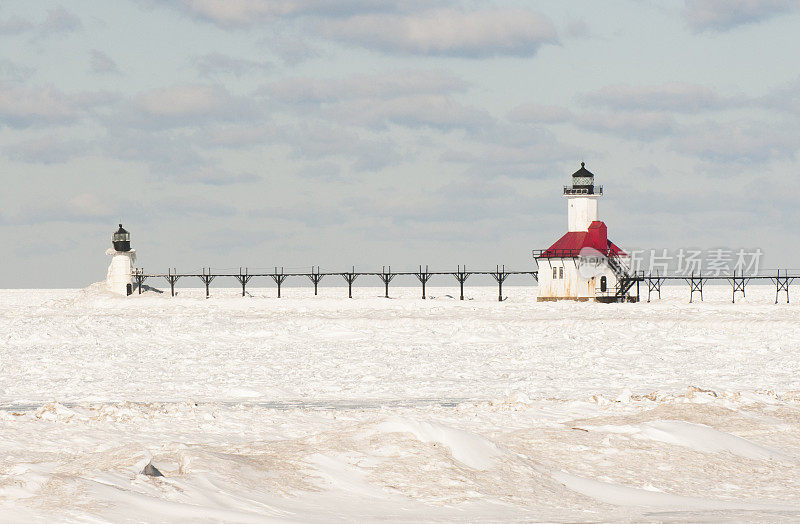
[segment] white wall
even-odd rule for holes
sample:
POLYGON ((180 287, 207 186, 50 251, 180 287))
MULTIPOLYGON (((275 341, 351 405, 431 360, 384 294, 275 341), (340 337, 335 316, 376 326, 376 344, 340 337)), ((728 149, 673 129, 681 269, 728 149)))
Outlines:
POLYGON ((574 196, 568 196, 568 231, 587 231, 590 224, 595 220, 599 220, 598 209, 598 201, 599 195, 578 195, 574 196))
POLYGON ((127 295, 127 285, 132 283, 131 269, 135 260, 135 251, 125 252, 119 252, 109 249, 106 254, 112 254, 112 260, 107 272, 106 285, 109 290, 116 294, 127 295))
POLYGON ((567 298, 594 298, 601 295, 600 288, 601 277, 605 276, 607 280, 607 291, 612 295, 617 283, 616 276, 608 266, 603 267, 601 273, 592 278, 587 278, 580 273, 576 264, 579 260, 570 258, 555 258, 547 259, 543 258, 538 260, 539 275, 538 280, 538 297, 562 299, 567 298), (553 268, 556 268, 556 277, 553 279, 553 268))

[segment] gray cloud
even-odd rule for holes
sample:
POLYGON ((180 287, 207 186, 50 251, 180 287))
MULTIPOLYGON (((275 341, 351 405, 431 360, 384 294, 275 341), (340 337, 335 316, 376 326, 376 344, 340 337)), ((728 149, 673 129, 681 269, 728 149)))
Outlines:
POLYGON ((581 98, 588 104, 605 107, 614 110, 661 111, 669 111, 687 113, 724 108, 731 105, 735 101, 728 99, 724 99, 712 89, 701 85, 676 82, 662 84, 649 86, 632 86, 623 84, 607 86, 597 91, 586 94, 581 98))
POLYGON ((294 66, 306 60, 323 56, 323 53, 319 47, 308 42, 308 31, 278 31, 259 41, 258 45, 266 51, 270 52, 280 58, 284 65, 294 66))
POLYGON ((322 32, 327 37, 344 42, 382 51, 414 54, 477 57, 504 55, 521 56, 533 56, 544 44, 554 44, 558 42, 557 32, 551 22, 542 15, 523 9, 502 9, 497 8, 477 11, 465 11, 454 9, 441 9, 418 12, 406 15, 388 14, 363 14, 339 20, 330 20, 323 25, 322 32))
POLYGON ((437 95, 415 95, 413 96, 399 97, 388 100, 369 100, 345 102, 331 109, 330 113, 334 118, 379 128, 394 124, 412 128, 421 127, 428 127, 441 129, 472 128, 490 124, 493 118, 486 111, 460 103, 447 96, 437 95))
POLYGON ((290 79, 269 85, 263 90, 273 98, 298 111, 353 125, 381 128, 394 124, 409 127, 429 127, 442 129, 469 128, 489 123, 493 120, 487 112, 458 102, 450 95, 467 90, 467 83, 447 73, 428 71, 403 71, 382 75, 353 77, 342 80, 290 79))
POLYGON ((197 142, 202 143, 204 147, 215 148, 227 148, 240 149, 266 143, 273 142, 278 135, 278 126, 256 123, 231 123, 216 125, 210 128, 198 131, 195 136, 197 142))
POLYGON ((0 83, 0 125, 15 127, 26 127, 39 124, 54 124, 67 123, 75 120, 79 113, 79 108, 74 100, 52 86, 40 87, 27 87, 15 84, 5 83, 0 83))
POLYGON ((706 122, 701 125, 689 127, 683 130, 680 136, 673 139, 673 148, 682 153, 694 156, 706 162, 717 165, 717 173, 721 176, 725 176, 724 172, 719 171, 720 168, 731 168, 763 164, 775 160, 795 159, 799 147, 796 139, 798 129, 750 120, 729 122, 706 122))
POLYGON ((57 222, 74 223, 114 224, 122 217, 139 222, 152 222, 167 217, 205 217, 220 218, 236 216, 238 212, 235 206, 202 196, 186 196, 176 195, 169 198, 165 198, 142 195, 134 201, 125 196, 114 195, 110 196, 92 192, 85 192, 71 195, 40 198, 34 203, 24 205, 15 212, 5 215, 3 219, 4 223, 14 225, 33 225, 57 222))
MULTIPOLYGON (((338 0, 334 2, 327 0, 286 0, 278 1, 246 0, 170 0, 165 3, 198 19, 213 23, 223 28, 242 28, 261 24, 282 17, 315 16, 337 17, 366 12, 392 12, 402 9, 414 9, 430 4, 424 0, 411 0, 401 3, 391 0, 338 0)), ((145 0, 140 3, 151 5, 161 5, 151 0, 145 0)))
POLYGON ((92 72, 101 74, 118 73, 119 71, 117 64, 106 54, 98 50, 92 50, 90 58, 90 68, 92 72))
POLYGON ((756 101, 759 105, 765 108, 775 110, 781 113, 795 115, 800 115, 800 78, 786 85, 775 89, 770 92, 756 101))
POLYGON ((565 25, 564 32, 565 36, 572 38, 588 38, 593 34, 584 19, 574 19, 565 25))
POLYGON ((303 178, 329 181, 346 182, 341 176, 341 167, 336 163, 328 161, 310 163, 299 170, 297 175, 303 178))
POLYGON ((29 79, 34 74, 35 70, 34 68, 20 64, 4 59, 0 59, 0 81, 23 82, 29 79))
POLYGON ((76 31, 82 29, 83 25, 79 18, 62 7, 57 8, 49 11, 44 21, 40 27, 41 32, 46 35, 57 33, 66 33, 76 31))
POLYGON ((531 104, 526 104, 515 107, 508 113, 507 118, 513 122, 544 123, 549 124, 569 122, 573 120, 574 116, 570 110, 562 106, 531 104))
POLYGON ((659 112, 640 111, 642 112, 592 113, 583 114, 575 118, 574 124, 580 128, 607 134, 611 134, 625 138, 641 140, 652 140, 674 134, 678 128, 678 123, 671 115, 659 112))
POLYGON ((212 53, 194 58, 195 66, 200 77, 216 77, 226 75, 230 75, 238 77, 244 76, 250 74, 262 73, 270 70, 274 67, 273 64, 267 61, 260 61, 237 58, 219 53, 212 53))
POLYGON ((694 32, 713 31, 726 31, 743 25, 756 23, 799 9, 800 3, 796 0, 686 0, 683 16, 688 25, 694 32))
POLYGON ((81 193, 73 196, 62 196, 39 199, 34 203, 25 204, 14 214, 6 216, 6 223, 21 225, 29 225, 53 222, 63 222, 74 223, 87 222, 92 223, 114 221, 114 204, 94 193, 81 193))
MULTIPOLYGON (((618 136, 623 138, 645 140, 650 140, 673 134, 678 126, 677 121, 668 113, 660 111, 626 110, 619 108, 614 112, 588 112, 577 114, 562 106, 556 106, 532 104, 524 104, 511 110, 508 115, 509 121, 530 124, 552 124, 569 123, 580 129, 618 136)), ((634 101, 632 105, 636 107, 641 106, 640 102, 634 101)))
POLYGON ((28 20, 15 16, 6 20, 0 21, 0 35, 14 35, 23 33, 33 29, 35 27, 33 23, 28 20))
POLYGON ((50 85, 44 86, 28 86, 17 83, 0 81, 0 127, 7 126, 17 128, 24 128, 33 126, 70 124, 97 111, 113 104, 119 99, 118 95, 107 92, 81 92, 73 94, 67 94, 50 85))
POLYGON ((411 71, 397 71, 379 75, 354 76, 343 79, 327 79, 291 78, 279 81, 269 85, 265 89, 271 96, 283 102, 299 104, 317 104, 351 99, 378 98, 386 99, 392 97, 422 94, 445 94, 465 91, 469 84, 449 73, 441 71, 411 71))
POLYGON ((440 155, 440 161, 466 165, 466 174, 473 178, 491 180, 499 177, 537 179, 545 178, 557 171, 559 165, 576 158, 575 146, 561 143, 548 129, 517 124, 496 124, 485 131, 485 135, 481 135, 474 146, 462 149, 449 149, 440 155))
POLYGON ((199 126, 214 122, 253 121, 261 118, 262 113, 252 98, 233 95, 221 85, 183 84, 150 90, 140 94, 118 112, 113 118, 129 126, 144 129, 162 129, 199 126))
POLYGON ((179 171, 170 176, 173 180, 178 182, 183 181, 213 186, 224 186, 236 184, 250 184, 261 181, 263 177, 254 173, 245 172, 243 173, 234 173, 214 165, 211 161, 208 166, 194 170, 179 171))
POLYGON ((122 126, 109 128, 109 134, 98 146, 106 156, 128 162, 140 163, 147 166, 152 175, 162 180, 217 186, 236 184, 248 184, 260 181, 262 177, 257 174, 245 172, 233 172, 223 167, 216 161, 199 152, 201 144, 190 134, 167 131, 152 131, 144 132, 122 126))
POLYGON ((354 169, 374 171, 402 161, 403 155, 391 141, 384 139, 365 138, 354 130, 322 124, 301 123, 295 126, 285 126, 278 131, 276 139, 288 145, 292 150, 294 157, 301 160, 319 160, 340 157, 352 160, 354 169))
POLYGON ((3 148, 6 156, 12 160, 28 163, 55 164, 64 162, 73 158, 93 153, 95 148, 89 142, 73 139, 68 139, 52 135, 13 143, 3 148))

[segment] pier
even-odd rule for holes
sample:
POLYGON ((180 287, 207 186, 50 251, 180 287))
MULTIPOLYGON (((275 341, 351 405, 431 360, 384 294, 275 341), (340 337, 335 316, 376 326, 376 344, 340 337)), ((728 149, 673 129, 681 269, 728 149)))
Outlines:
POLYGON ((464 300, 464 284, 471 275, 489 275, 498 283, 498 301, 504 300, 503 291, 503 284, 510 275, 528 275, 538 280, 538 271, 517 271, 507 270, 504 265, 497 265, 494 270, 467 270, 466 265, 460 265, 453 271, 431 271, 428 266, 419 265, 418 271, 392 271, 391 266, 385 266, 379 271, 357 271, 353 265, 350 271, 324 272, 317 266, 312 266, 309 272, 285 272, 284 268, 274 267, 273 272, 250 272, 248 268, 239 268, 239 272, 215 271, 211 268, 202 268, 200 272, 181 273, 173 268, 164 273, 148 273, 142 268, 134 268, 131 274, 140 295, 147 279, 164 279, 169 284, 171 296, 175 296, 176 283, 181 279, 192 278, 200 279, 205 287, 206 297, 210 297, 210 285, 216 278, 226 278, 235 279, 242 288, 242 296, 246 296, 246 288, 253 278, 270 279, 277 285, 277 297, 281 299, 281 286, 287 278, 302 280, 308 279, 313 285, 315 296, 318 292, 318 286, 325 277, 343 278, 347 286, 349 298, 353 298, 353 285, 359 277, 376 277, 384 284, 385 298, 389 298, 389 284, 397 276, 415 276, 421 285, 422 300, 426 298, 426 286, 431 277, 454 277, 459 284, 460 290, 460 300, 464 300))

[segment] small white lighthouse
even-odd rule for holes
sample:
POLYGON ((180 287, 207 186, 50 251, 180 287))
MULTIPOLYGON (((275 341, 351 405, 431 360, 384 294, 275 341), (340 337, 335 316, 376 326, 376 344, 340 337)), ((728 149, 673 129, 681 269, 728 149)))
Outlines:
POLYGON ((585 168, 585 163, 581 161, 581 168, 572 175, 572 186, 564 186, 564 193, 568 201, 568 232, 587 231, 592 222, 598 220, 598 201, 603 193, 602 186, 594 186, 594 175, 585 168))
POLYGON ((534 250, 534 257, 539 265, 538 280, 538 301, 567 300, 592 300, 610 302, 638 300, 638 294, 632 296, 630 291, 638 278, 627 269, 631 258, 616 245, 608 239, 606 224, 598 219, 598 200, 603 194, 603 187, 594 185, 594 175, 585 168, 585 164, 581 161, 581 168, 571 176, 571 185, 564 186, 563 193, 568 203, 568 232, 546 250, 534 250))
POLYGON ((106 281, 107 288, 113 293, 123 295, 130 295, 132 291, 132 271, 136 258, 135 250, 131 249, 130 244, 130 233, 119 224, 119 228, 112 236, 112 244, 113 248, 109 248, 105 254, 112 256, 111 263, 108 269, 106 281))

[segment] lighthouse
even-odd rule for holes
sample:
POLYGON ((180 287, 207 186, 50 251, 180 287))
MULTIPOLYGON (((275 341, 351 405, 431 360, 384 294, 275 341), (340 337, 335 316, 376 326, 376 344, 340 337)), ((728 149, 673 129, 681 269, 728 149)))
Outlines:
POLYGON ((595 184, 595 178, 582 161, 579 170, 572 174, 571 183, 563 187, 563 194, 567 201, 567 233, 545 250, 534 250, 533 254, 539 267, 538 278, 538 301, 566 300, 612 302, 638 301, 638 293, 630 293, 639 278, 629 270, 630 257, 608 238, 607 225, 599 219, 598 203, 603 194, 603 186, 595 184))
POLYGON ((112 257, 107 273, 106 284, 107 288, 113 293, 121 295, 130 295, 132 291, 132 271, 136 258, 135 250, 131 249, 130 238, 130 233, 119 224, 119 228, 112 234, 112 248, 107 249, 106 254, 112 257))

